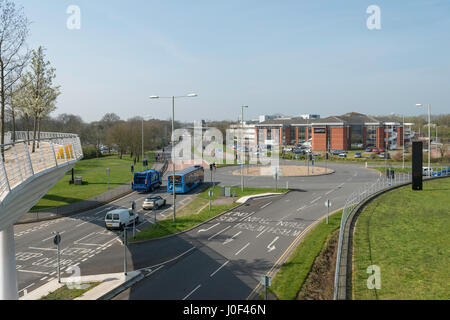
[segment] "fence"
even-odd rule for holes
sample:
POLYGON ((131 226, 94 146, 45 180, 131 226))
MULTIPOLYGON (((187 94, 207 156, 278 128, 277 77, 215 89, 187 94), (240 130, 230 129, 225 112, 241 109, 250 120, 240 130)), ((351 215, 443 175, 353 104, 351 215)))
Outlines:
MULTIPOLYGON (((36 139, 28 140, 28 132, 15 132, 15 141, 0 146, 1 150, 0 167, 0 201, 4 200, 6 196, 18 186, 37 174, 41 174, 56 167, 73 163, 81 159, 83 155, 80 140, 78 136, 73 134, 57 133, 40 133, 40 139, 36 139)), ((11 133, 7 133, 8 140, 12 137, 11 133)))
MULTIPOLYGON (((386 176, 381 177, 374 183, 368 183, 362 188, 351 194, 347 199, 342 214, 339 238, 335 273, 334 290, 334 300, 342 299, 345 294, 341 292, 346 285, 347 278, 346 270, 343 269, 348 261, 342 260, 343 250, 347 250, 348 243, 344 244, 347 240, 344 241, 344 236, 349 226, 347 223, 351 223, 348 218, 352 216, 354 210, 365 200, 371 196, 379 192, 394 186, 410 183, 412 182, 412 175, 409 173, 400 173, 390 177, 386 176)), ((434 176, 442 176, 442 174, 449 175, 448 168, 442 168, 433 175, 434 176), (442 173, 438 175, 437 172, 442 173)))

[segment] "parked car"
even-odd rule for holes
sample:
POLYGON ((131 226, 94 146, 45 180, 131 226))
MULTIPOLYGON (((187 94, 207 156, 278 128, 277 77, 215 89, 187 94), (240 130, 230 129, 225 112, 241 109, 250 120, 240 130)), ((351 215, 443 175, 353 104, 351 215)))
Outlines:
POLYGON ((389 153, 381 152, 379 155, 379 157, 385 159, 383 158, 390 159, 390 155, 389 153))
POLYGON ((365 151, 368 152, 372 152, 373 148, 372 147, 368 147, 368 149, 367 147, 365 151))
POLYGON ((347 157, 347 153, 340 153, 338 156, 341 158, 346 158, 347 157))
POLYGON ((355 153, 354 159, 355 158, 362 158, 362 156, 360 152, 359 152, 355 153))
POLYGON ((380 152, 385 152, 385 149, 381 148, 377 150, 380 152))
POLYGON ((154 208, 157 209, 166 205, 166 200, 159 196, 151 196, 153 197, 146 198, 143 203, 143 209, 146 210, 150 210, 154 208))
POLYGON ((284 148, 284 152, 292 152, 293 149, 291 148, 284 148))
POLYGON ((107 230, 116 229, 123 230, 127 226, 134 223, 138 224, 139 220, 139 214, 134 212, 132 209, 116 209, 106 213, 105 218, 105 225, 107 230))

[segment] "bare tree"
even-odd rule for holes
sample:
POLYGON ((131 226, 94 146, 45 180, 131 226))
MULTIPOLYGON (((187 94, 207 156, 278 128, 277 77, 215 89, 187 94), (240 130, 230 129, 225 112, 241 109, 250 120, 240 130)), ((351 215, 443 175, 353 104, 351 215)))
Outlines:
POLYGON ((29 24, 28 20, 24 14, 22 7, 17 8, 14 2, 7 0, 0 0, 0 95, 1 117, 1 140, 0 144, 4 144, 5 140, 5 108, 7 101, 7 94, 15 83, 20 79, 23 70, 26 66, 29 59, 29 51, 26 47, 26 39, 28 35, 28 28, 29 24))

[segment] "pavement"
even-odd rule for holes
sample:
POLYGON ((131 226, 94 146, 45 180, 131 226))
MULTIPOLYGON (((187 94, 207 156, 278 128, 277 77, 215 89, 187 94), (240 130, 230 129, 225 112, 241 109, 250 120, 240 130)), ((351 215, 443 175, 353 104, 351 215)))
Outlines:
MULTIPOLYGON (((153 270, 151 274, 147 272, 144 279, 116 296, 117 299, 246 299, 254 290, 263 274, 268 272, 297 238, 327 213, 323 202, 328 199, 332 201, 331 211, 342 207, 350 193, 379 177, 379 173, 359 166, 340 164, 327 164, 337 172, 328 176, 292 178, 279 178, 278 187, 288 184, 293 191, 286 195, 273 195, 269 198, 251 200, 246 204, 185 233, 163 239, 131 244, 124 250, 119 233, 105 230, 103 221, 105 212, 116 207, 128 207, 131 200, 136 201, 139 209, 146 195, 134 193, 102 207, 70 217, 46 222, 15 227, 16 255, 20 296, 27 298, 42 286, 56 281, 56 249, 52 242, 51 231, 59 231, 62 237, 61 248, 61 264, 64 270, 69 266, 78 266, 83 277, 101 274, 111 275, 123 272, 124 251, 127 256, 129 271, 153 270)), ((215 181, 224 186, 240 186, 240 176, 232 176, 233 167, 217 168, 215 181)), ((245 185, 249 187, 275 187, 274 179, 267 177, 245 177, 245 185)), ((167 199, 168 206, 157 211, 157 219, 169 216, 171 212, 171 196, 162 189, 156 192, 167 199)), ((142 222, 136 229, 141 230, 154 222, 153 212, 141 212, 142 222)), ((177 195, 177 206, 186 204, 196 196, 194 192, 187 195, 177 195)), ((283 161, 287 164, 299 163, 283 161)))

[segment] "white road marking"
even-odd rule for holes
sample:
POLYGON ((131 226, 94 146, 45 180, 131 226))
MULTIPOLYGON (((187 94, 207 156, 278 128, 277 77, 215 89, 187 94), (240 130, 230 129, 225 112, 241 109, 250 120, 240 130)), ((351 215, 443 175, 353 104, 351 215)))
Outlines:
POLYGON ((27 290, 25 290, 29 288, 34 285, 36 284, 34 283, 31 284, 19 291, 17 292, 20 293, 22 291, 26 292, 24 294, 25 296, 27 294, 27 290))
POLYGON ((235 240, 233 239, 242 233, 242 231, 241 231, 239 232, 230 238, 224 241, 226 242, 222 243, 225 245, 235 240))
POLYGON ((256 236, 256 238, 259 238, 264 232, 265 234, 265 231, 270 227, 268 227, 264 228, 264 229, 261 233, 256 236))
POLYGON ((271 252, 277 248, 273 244, 279 240, 279 237, 277 237, 267 246, 267 250, 268 249, 270 250, 267 252, 271 252))
POLYGON ((244 217, 239 220, 239 221, 243 221, 251 216, 257 212, 253 212, 244 217))
POLYGON ((202 229, 198 231, 198 233, 205 232, 210 230, 219 225, 221 224, 219 223, 216 224, 207 229, 202 229))
POLYGON ((323 197, 320 197, 316 199, 312 201, 311 200, 311 204, 315 203, 316 202, 322 198, 323 197))
POLYGON ((50 251, 57 251, 57 249, 49 248, 43 248, 33 247, 29 247, 29 249, 35 250, 50 251))
POLYGON ((207 239, 210 240, 222 233, 232 227, 230 226, 229 226, 224 229, 220 231, 214 235, 207 239))
POLYGON ((328 195, 334 191, 334 189, 333 189, 329 191, 325 194, 328 195))
POLYGON ((304 206, 300 207, 302 208, 297 209, 297 212, 301 211, 307 207, 306 205, 304 206))
POLYGON ((249 243, 246 245, 235 254, 235 256, 239 255, 240 253, 250 245, 250 243, 249 243))
POLYGON ((228 260, 214 272, 209 276, 212 277, 219 271, 229 263, 229 260, 228 260))
POLYGON ((272 204, 272 201, 268 203, 260 208, 260 209, 264 209, 265 208, 271 204, 272 204))
POLYGON ((20 269, 16 271, 20 272, 29 273, 39 274, 46 275, 50 275, 48 274, 50 273, 46 272, 32 271, 20 269))
POLYGON ((202 286, 200 285, 199 285, 185 297, 181 300, 185 300, 190 296, 202 286))

